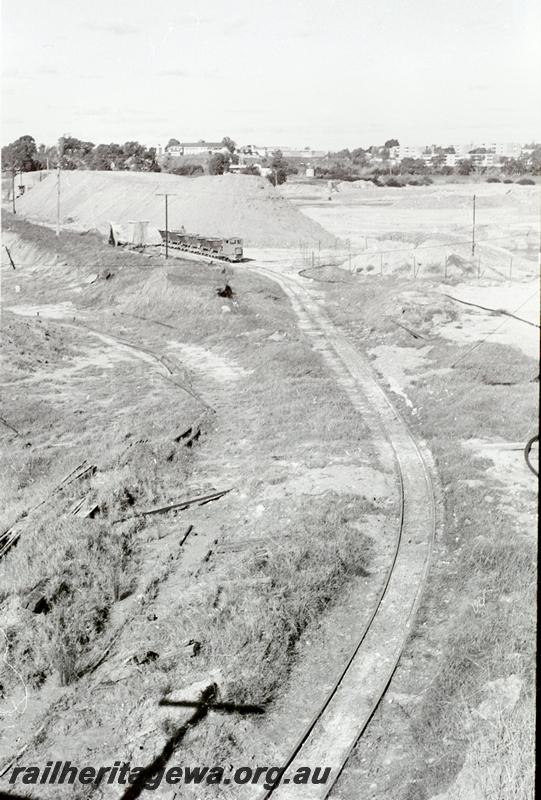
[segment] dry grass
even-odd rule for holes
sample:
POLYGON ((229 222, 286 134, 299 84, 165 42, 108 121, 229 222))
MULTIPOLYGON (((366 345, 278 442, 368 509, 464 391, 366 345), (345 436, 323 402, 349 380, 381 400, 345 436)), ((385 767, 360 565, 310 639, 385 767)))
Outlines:
MULTIPOLYGON (((23 537, 0 568, 7 594, 0 606, 15 611, 10 624, 11 658, 35 687, 51 678, 64 684, 77 683, 77 692, 66 697, 65 719, 73 732, 80 725, 102 725, 124 752, 127 731, 147 724, 151 706, 140 709, 141 695, 153 702, 168 688, 177 688, 218 669, 223 696, 230 702, 269 702, 286 682, 306 631, 317 629, 319 619, 357 575, 364 575, 370 564, 370 513, 388 511, 362 497, 330 492, 317 496, 286 494, 279 500, 264 499, 265 513, 255 521, 252 509, 267 487, 287 480, 295 464, 322 468, 334 457, 368 462, 369 432, 318 356, 307 347, 285 298, 259 277, 238 270, 227 276, 237 295, 224 314, 214 290, 226 280, 220 269, 192 263, 160 264, 150 276, 143 274, 139 257, 116 252, 116 277, 85 287, 77 309, 91 310, 97 326, 162 352, 170 339, 198 344, 239 362, 246 371, 244 379, 221 394, 222 407, 203 422, 203 435, 193 451, 172 440, 194 420, 197 403, 161 380, 148 380, 149 365, 119 364, 114 377, 100 384, 100 369, 80 374, 80 391, 92 398, 79 417, 69 416, 56 394, 55 356, 48 357, 51 380, 41 400, 51 404, 51 432, 61 435, 61 424, 99 470, 89 479, 57 494, 57 503, 45 503, 38 521, 30 517, 23 537), (184 552, 170 544, 181 527, 175 517, 111 525, 112 520, 127 512, 185 496, 190 486, 213 481, 219 487, 221 465, 227 460, 235 463, 249 501, 232 500, 225 515, 210 505, 206 523, 211 535, 227 541, 254 536, 268 543, 231 556, 212 557, 207 563, 184 566, 184 552), (142 648, 157 648, 160 658, 131 674, 130 679, 92 693, 97 676, 84 670, 106 646, 122 618, 118 600, 130 592, 138 614, 137 623, 123 628, 110 655, 111 663, 142 648), (36 616, 20 607, 25 593, 41 580, 52 610, 36 616), (70 505, 83 495, 101 508, 94 521, 68 515, 70 505), (181 643, 192 638, 202 643, 197 659, 185 654, 181 643), (154 548, 147 544, 162 524, 169 535, 154 548), (198 473, 199 453, 217 467, 198 473), (177 595, 168 583, 171 578, 186 588, 177 595), (150 323, 123 315, 122 310, 150 318, 150 323), (280 342, 268 338, 277 330, 284 336, 280 342)), ((111 252, 91 236, 65 234, 59 244, 76 277, 85 275, 111 252), (89 262, 78 256, 80 240, 89 262)), ((48 489, 53 468, 66 475, 68 464, 32 462, 30 450, 17 455, 35 494, 48 489)), ((225 729, 211 730, 205 745, 212 761, 224 757, 239 721, 231 718, 225 729)), ((30 429, 29 408, 38 420, 40 412, 20 393, 16 400, 23 423, 30 429)), ((58 301, 60 290, 44 279, 35 302, 58 301)), ((15 478, 8 489, 22 508, 28 493, 15 478)), ((39 246, 52 245, 53 233, 29 227, 39 246)), ((84 333, 72 340, 66 360, 77 359, 84 333)), ((14 361, 27 340, 24 333, 13 351, 14 361)), ((55 739, 52 729, 39 753, 55 739)), ((54 340, 62 331, 49 324, 54 340)), ((51 453, 44 436, 43 453, 51 453)), ((66 391, 75 387, 70 376, 66 391)))
POLYGON ((458 317, 458 311, 440 298, 427 306, 422 295, 413 295, 411 285, 382 283, 379 287, 371 285, 334 293, 340 299, 336 311, 341 321, 352 322, 362 306, 364 329, 370 328, 372 341, 411 347, 428 345, 395 328, 394 319, 426 335, 430 345, 425 374, 410 382, 407 392, 416 412, 414 417, 404 405, 402 410, 419 436, 426 440, 435 459, 443 490, 445 516, 441 544, 443 550, 429 581, 408 656, 420 669, 420 678, 404 671, 405 691, 419 692, 416 706, 398 728, 411 747, 413 783, 400 797, 429 797, 449 788, 453 800, 469 796, 492 798, 531 800, 533 775, 530 758, 534 727, 533 708, 535 646, 536 543, 530 531, 524 529, 518 514, 534 509, 535 484, 532 477, 531 493, 486 475, 493 461, 476 456, 461 445, 464 440, 479 439, 524 442, 537 430, 538 364, 514 348, 486 341, 473 350, 434 338, 433 326, 458 317), (498 718, 480 723, 477 710, 488 682, 518 677, 522 683, 522 695, 515 708, 503 709, 498 718), (454 781, 464 763, 477 782, 478 795, 454 781))
MULTIPOLYGON (((325 609, 336 602, 344 585, 351 577, 364 574, 369 564, 371 550, 368 537, 350 523, 361 521, 372 508, 365 500, 328 493, 319 498, 297 504, 294 517, 263 556, 253 558, 243 565, 239 576, 247 581, 247 588, 239 593, 237 584, 225 585, 219 604, 207 618, 209 650, 209 661, 225 672, 225 693, 235 702, 269 703, 277 688, 285 684, 295 655, 294 648, 307 627, 314 623, 325 609), (249 586, 249 578, 262 578, 265 582, 249 586)), ((274 511, 280 514, 277 503, 274 511)))

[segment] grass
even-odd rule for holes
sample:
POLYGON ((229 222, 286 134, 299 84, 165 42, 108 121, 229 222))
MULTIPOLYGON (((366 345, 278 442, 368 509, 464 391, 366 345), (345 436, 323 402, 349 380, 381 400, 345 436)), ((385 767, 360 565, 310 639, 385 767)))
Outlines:
POLYGON ((339 596, 341 587, 352 577, 365 574, 370 561, 371 548, 368 537, 360 533, 351 523, 363 519, 373 507, 358 498, 327 493, 320 498, 297 505, 294 515, 276 543, 270 545, 266 554, 245 563, 240 574, 248 584, 251 577, 271 579, 266 582, 254 585, 239 593, 235 585, 225 586, 219 605, 208 617, 209 661, 217 663, 226 672, 225 694, 237 703, 268 703, 273 699, 276 689, 286 684, 296 645, 304 632, 339 596), (229 658, 223 659, 223 652, 229 654, 229 658))
MULTIPOLYGON (((246 369, 242 381, 213 389, 217 410, 203 418, 201 438, 191 451, 173 440, 204 410, 190 397, 159 379, 148 364, 119 361, 113 374, 94 368, 55 377, 55 370, 73 365, 91 342, 84 332, 67 332, 54 322, 45 323, 53 346, 46 351, 48 381, 40 389, 39 404, 21 379, 28 364, 13 373, 10 386, 19 424, 37 441, 41 409, 48 407, 51 426, 38 437, 47 463, 34 462, 34 449, 15 445, 27 486, 13 476, 7 489, 19 508, 30 505, 29 486, 37 498, 53 484, 51 472, 66 474, 75 454, 97 464, 97 472, 83 483, 72 484, 43 506, 38 519, 30 516, 22 538, 0 567, 5 592, 0 608, 10 608, 10 656, 33 685, 45 691, 50 682, 76 686, 77 692, 65 694, 64 719, 75 737, 80 726, 96 725, 108 733, 96 760, 108 760, 113 741, 125 753, 126 732, 144 727, 162 693, 218 670, 222 694, 229 702, 271 702, 286 682, 307 635, 355 578, 369 572, 371 556, 370 517, 387 511, 380 499, 330 492, 315 496, 299 493, 265 496, 270 485, 277 491, 298 469, 323 468, 334 458, 371 464, 369 432, 318 356, 306 345, 284 296, 260 278, 238 268, 227 277, 237 294, 226 315, 214 290, 225 280, 219 269, 191 263, 159 264, 146 275, 138 256, 115 252, 116 276, 84 287, 73 314, 91 313, 94 326, 163 352, 170 340, 197 343, 246 369), (185 496, 190 488, 232 480, 235 494, 188 517, 171 515, 111 525, 119 515, 185 496), (160 658, 107 686, 87 670, 118 632, 118 639, 105 664, 106 672, 141 648, 159 650, 160 658), (186 528, 185 519, 195 520, 194 536, 218 541, 263 540, 238 555, 190 559, 191 538, 184 550, 175 545, 186 528), (32 614, 20 607, 28 590, 42 581, 52 609, 46 614, 32 614), (67 513, 72 503, 83 495, 100 507, 96 519, 80 519, 67 513), (122 598, 130 593, 128 602, 136 612, 135 623, 123 626, 122 598), (193 638, 202 644, 197 659, 185 654, 181 643, 193 638), (52 450, 51 444, 68 436, 73 448, 52 450), (155 321, 147 322, 122 314, 123 310, 155 321), (268 338, 278 330, 284 336, 280 342, 268 338), (258 503, 265 509, 261 516, 253 516, 258 503)), ((84 276, 111 252, 92 235, 63 234, 58 245, 72 269, 70 281, 84 276)), ((202 733, 198 743, 218 762, 238 738, 238 719, 202 733)), ((12 362, 32 361, 32 338, 41 322, 14 320, 12 362)), ((62 286, 45 276, 36 289, 22 267, 16 278, 35 303, 62 299, 62 286)), ((47 249, 55 246, 54 233, 13 220, 16 231, 47 249)), ((209 386, 185 369, 183 377, 204 395, 209 386)), ((34 758, 54 745, 52 728, 34 758)), ((93 340, 92 348, 107 351, 105 344, 93 340)))
POLYGON ((404 404, 401 409, 418 436, 426 441, 436 461, 443 492, 444 520, 439 554, 431 573, 407 654, 409 669, 404 665, 397 690, 418 696, 415 705, 409 706, 407 727, 395 721, 390 712, 381 718, 386 737, 392 742, 393 726, 397 726, 398 742, 410 755, 408 774, 388 768, 390 787, 399 777, 404 789, 399 799, 430 797, 447 789, 464 767, 460 780, 470 780, 451 789, 451 797, 471 796, 475 784, 478 797, 531 800, 533 793, 532 747, 534 726, 536 543, 530 531, 524 529, 521 512, 534 511, 534 481, 530 492, 486 476, 492 460, 480 457, 461 443, 472 438, 524 443, 535 431, 538 417, 538 365, 516 348, 486 341, 474 350, 435 338, 431 326, 446 313, 458 314, 439 298, 428 304, 421 295, 403 297, 401 285, 349 289, 333 312, 347 322, 353 310, 363 304, 365 324, 372 327, 370 342, 412 347, 428 345, 393 329, 389 323, 394 317, 429 336, 430 350, 426 350, 426 373, 420 372, 406 390, 415 410, 415 417, 404 404), (481 720, 478 709, 491 683, 518 679, 522 689, 516 705, 501 706, 493 718, 481 720))

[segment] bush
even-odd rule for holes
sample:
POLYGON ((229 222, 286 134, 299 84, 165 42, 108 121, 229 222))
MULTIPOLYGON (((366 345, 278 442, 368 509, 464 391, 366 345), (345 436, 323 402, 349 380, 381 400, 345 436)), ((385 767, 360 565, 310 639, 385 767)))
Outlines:
POLYGON ((208 168, 211 175, 219 175, 225 172, 229 162, 226 156, 222 153, 215 153, 210 159, 208 168))
POLYGON ((404 183, 396 179, 391 177, 386 181, 385 186, 390 187, 397 187, 402 188, 404 187, 404 183))
POLYGON ((501 182, 499 178, 491 176, 492 177, 488 177, 486 180, 487 183, 499 183, 501 182))
POLYGON ((521 185, 535 185, 535 181, 533 179, 527 178, 522 178, 518 180, 514 183, 521 185))
POLYGON ((271 173, 267 177, 269 181, 272 185, 280 185, 286 182, 287 178, 287 174, 286 170, 282 168, 278 168, 271 173))
POLYGON ((503 180, 504 185, 505 184, 510 184, 514 183, 512 179, 508 178, 507 178, 503 180))
POLYGON ((170 170, 171 174, 182 176, 191 176, 200 174, 204 174, 204 167, 199 164, 194 164, 192 165, 185 165, 176 167, 170 170))

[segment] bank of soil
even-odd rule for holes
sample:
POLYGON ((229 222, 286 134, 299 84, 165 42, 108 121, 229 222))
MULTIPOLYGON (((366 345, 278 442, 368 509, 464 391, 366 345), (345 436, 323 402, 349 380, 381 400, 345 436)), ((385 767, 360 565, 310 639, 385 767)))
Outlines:
MULTIPOLYGON (((95 237, 63 233, 58 243, 52 232, 12 223, 11 252, 17 269, 4 265, 4 338, 8 399, 5 405, 3 494, 7 499, 3 527, 21 530, 18 542, 1 561, 3 627, 9 640, 8 659, 18 670, 5 683, 5 700, 27 701, 25 713, 6 717, 0 764, 7 765, 23 747, 28 764, 68 758, 75 763, 109 763, 112 757, 148 765, 169 741, 182 719, 176 710, 158 706, 161 698, 183 691, 197 699, 200 683, 216 682, 221 699, 240 710, 229 714, 213 712, 183 739, 180 758, 195 763, 275 763, 299 733, 298 707, 315 704, 313 686, 323 674, 334 674, 350 647, 348 636, 336 635, 348 617, 343 610, 369 604, 383 565, 396 514, 393 464, 382 464, 369 430, 298 330, 287 300, 275 286, 238 268, 227 275, 235 294, 229 301, 215 294, 224 281, 221 268, 189 262, 169 263, 110 250, 95 237), (144 517, 141 512, 221 491, 228 492, 213 502, 144 517), (263 715, 241 714, 243 706, 262 706, 263 715), (288 724, 287 740, 271 733, 288 724)), ((61 796, 57 788, 39 787, 42 796, 61 796)))

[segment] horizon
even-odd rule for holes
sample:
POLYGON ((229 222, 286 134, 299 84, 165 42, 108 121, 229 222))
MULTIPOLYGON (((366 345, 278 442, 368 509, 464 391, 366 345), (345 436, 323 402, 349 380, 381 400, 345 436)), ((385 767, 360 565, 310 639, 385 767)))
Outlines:
POLYGON ((2 143, 30 134, 38 144, 56 142, 64 133, 97 143, 137 140, 149 146, 165 145, 171 137, 198 142, 203 132, 216 129, 240 143, 272 141, 289 147, 333 151, 369 146, 396 137, 401 143, 436 142, 451 144, 489 141, 525 143, 539 137, 541 126, 541 59, 537 35, 541 27, 541 8, 531 0, 470 3, 460 0, 450 8, 420 0, 396 9, 390 1, 368 9, 351 0, 274 1, 264 0, 255 8, 246 0, 231 0, 226 9, 216 0, 212 0, 198 16, 188 5, 156 0, 150 12, 144 0, 118 0, 112 5, 101 0, 74 15, 68 0, 56 0, 53 26, 49 8, 33 0, 21 6, 14 0, 4 0, 2 7, 2 143))

